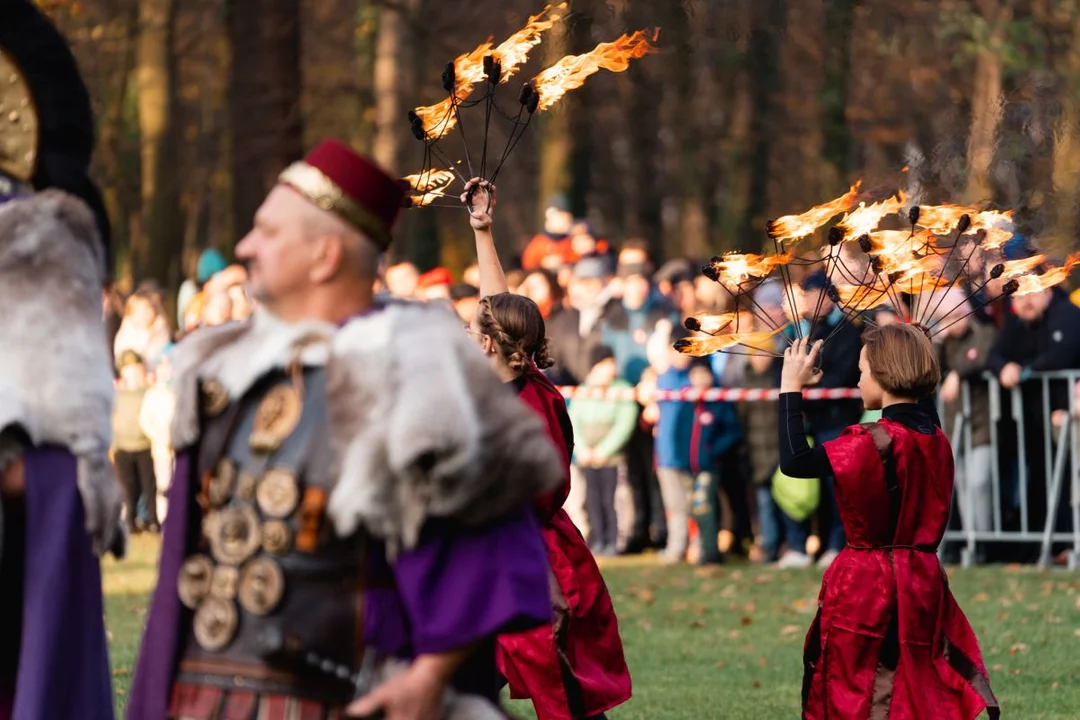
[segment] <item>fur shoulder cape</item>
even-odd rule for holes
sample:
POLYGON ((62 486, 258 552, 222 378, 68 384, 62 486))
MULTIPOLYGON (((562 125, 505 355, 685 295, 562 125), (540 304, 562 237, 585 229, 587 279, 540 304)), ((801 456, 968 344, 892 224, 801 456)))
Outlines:
POLYGON ((338 534, 349 535, 362 523, 370 533, 386 541, 390 550, 414 547, 426 518, 444 516, 472 526, 490 522, 556 488, 563 479, 559 456, 539 420, 491 370, 486 359, 465 334, 457 317, 436 305, 394 304, 349 321, 344 327, 320 323, 285 324, 265 312, 257 312, 251 320, 198 331, 179 344, 174 358, 174 386, 177 397, 172 443, 177 450, 191 447, 198 439, 198 380, 216 378, 236 400, 269 372, 299 359, 304 365, 326 368, 328 422, 336 481, 327 509, 338 534))

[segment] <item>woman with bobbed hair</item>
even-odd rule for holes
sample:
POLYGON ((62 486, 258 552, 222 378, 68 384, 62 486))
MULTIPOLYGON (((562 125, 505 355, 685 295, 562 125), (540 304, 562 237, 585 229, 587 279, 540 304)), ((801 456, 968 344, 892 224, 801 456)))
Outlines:
POLYGON ((469 183, 461 200, 470 204, 470 221, 476 235, 481 298, 468 332, 488 357, 493 368, 545 422, 549 436, 562 455, 566 481, 558 491, 535 500, 550 563, 550 589, 555 620, 553 625, 518 634, 501 636, 498 641, 498 668, 508 682, 513 699, 531 698, 538 720, 601 720, 606 711, 630 699, 632 686, 610 595, 586 541, 563 508, 570 491, 570 460, 573 454, 573 433, 563 396, 540 371, 552 365, 543 315, 536 303, 526 297, 509 293, 490 231, 496 191, 489 183, 474 180, 469 183))
POLYGON ((823 576, 817 615, 806 638, 804 652, 803 719, 827 718, 944 717, 973 720, 985 709, 992 720, 1000 716, 975 635, 951 593, 937 554, 949 519, 954 479, 953 454, 948 440, 924 405, 941 381, 937 355, 924 328, 898 322, 866 331, 859 359, 859 387, 865 410, 882 410, 881 421, 846 427, 838 438, 810 448, 802 418, 802 390, 822 375, 817 363, 822 343, 797 340, 785 351, 781 382, 779 428, 780 470, 798 479, 834 476, 838 508, 847 543, 823 576))

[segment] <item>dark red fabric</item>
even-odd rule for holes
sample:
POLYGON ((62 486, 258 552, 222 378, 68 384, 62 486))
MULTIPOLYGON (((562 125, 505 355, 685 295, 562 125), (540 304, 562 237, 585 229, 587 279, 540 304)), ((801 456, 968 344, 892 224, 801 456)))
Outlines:
POLYGON ((307 164, 318 169, 329 178, 350 198, 361 207, 384 223, 388 231, 392 227, 405 198, 405 187, 402 182, 392 177, 372 161, 360 155, 348 145, 338 140, 328 139, 318 144, 304 159, 307 164))
POLYGON ((933 436, 916 432, 884 419, 880 424, 890 435, 900 499, 895 532, 890 536, 890 501, 885 469, 870 432, 862 426, 849 427, 838 439, 824 444, 835 475, 837 500, 848 544, 824 575, 819 601, 819 612, 807 637, 805 652, 807 668, 804 680, 804 719, 869 718, 876 672, 887 636, 897 639, 898 653, 888 717, 892 720, 974 719, 988 704, 972 683, 983 685, 991 704, 995 706, 975 634, 953 597, 935 551, 944 534, 949 515, 954 476, 953 455, 947 439, 939 429, 933 436), (963 656, 970 660, 971 678, 960 674, 963 656))
MULTIPOLYGON (((561 428, 569 426, 565 402, 558 390, 538 370, 529 371, 519 397, 545 421, 550 438, 563 453, 566 481, 557 491, 538 500, 536 504, 552 569, 570 608, 565 653, 571 667, 574 681, 580 686, 586 717, 600 714, 631 698, 631 678, 625 659, 617 620, 608 590, 593 556, 580 532, 562 507, 570 491, 570 459, 574 438, 565 436, 561 428)), ((531 698, 539 720, 577 720, 570 711, 552 626, 545 626, 529 632, 499 637, 499 669, 509 682, 512 697, 518 699, 531 698)))

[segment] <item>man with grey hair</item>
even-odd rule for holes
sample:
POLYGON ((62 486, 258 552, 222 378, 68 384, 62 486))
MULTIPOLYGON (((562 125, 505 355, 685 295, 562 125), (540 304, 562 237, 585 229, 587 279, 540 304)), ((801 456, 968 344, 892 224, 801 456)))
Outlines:
POLYGON ((430 304, 375 304, 372 285, 404 192, 396 180, 340 142, 326 141, 282 173, 235 252, 249 269, 249 288, 260 307, 249 322, 199 330, 177 346, 174 363, 175 413, 172 434, 177 457, 161 563, 128 709, 129 720, 378 716, 398 720, 498 717, 494 637, 550 623, 547 559, 530 502, 563 480, 559 457, 539 421, 493 373, 450 311, 430 304))

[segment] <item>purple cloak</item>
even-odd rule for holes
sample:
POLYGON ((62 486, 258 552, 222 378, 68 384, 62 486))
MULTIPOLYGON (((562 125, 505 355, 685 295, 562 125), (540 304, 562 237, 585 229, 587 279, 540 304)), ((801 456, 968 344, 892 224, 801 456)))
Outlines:
MULTIPOLYGON (((369 590, 365 597, 365 641, 380 652, 400 657, 442 652, 479 642, 480 649, 455 678, 455 687, 496 699, 498 690, 493 639, 496 634, 520 631, 551 622, 546 551, 532 509, 523 507, 520 513, 485 528, 465 529, 440 520, 428 522, 416 549, 401 553, 393 566, 378 561, 384 555, 376 550, 372 572, 393 577, 394 590, 369 590)), ((165 524, 158 582, 153 595, 127 710, 127 720, 160 720, 166 716, 175 671, 189 613, 185 613, 177 593, 177 577, 193 533, 199 528, 190 487, 190 458, 186 452, 177 455, 175 478, 169 492, 169 513, 165 524)))
MULTIPOLYGON (((84 511, 76 480, 76 460, 67 450, 55 447, 29 448, 24 455, 25 491, 21 521, 25 523, 24 542, 9 537, 2 552, 22 555, 4 559, 5 568, 22 567, 21 628, 17 616, 0 618, 4 625, 4 650, 13 653, 14 636, 21 635, 14 689, 0 677, 0 720, 43 720, 49 718, 78 718, 88 720, 114 720, 111 677, 104 620, 100 565, 91 548, 91 540, 85 529, 84 511)), ((12 578, 5 577, 0 592, 10 593, 12 578)), ((5 606, 17 598, 7 595, 5 606)))

